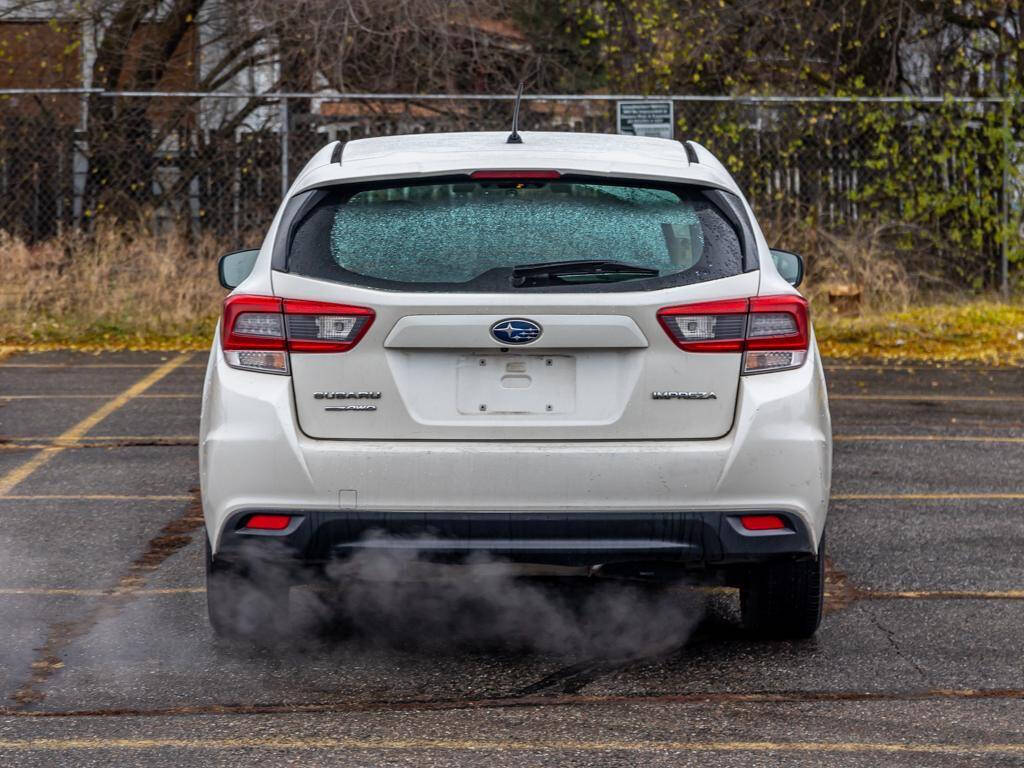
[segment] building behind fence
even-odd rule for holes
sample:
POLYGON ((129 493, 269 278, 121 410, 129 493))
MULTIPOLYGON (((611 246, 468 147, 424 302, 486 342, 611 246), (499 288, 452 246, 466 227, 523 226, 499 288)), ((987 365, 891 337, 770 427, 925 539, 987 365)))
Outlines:
MULTIPOLYGON (((0 228, 30 242, 45 239, 70 228, 90 228, 103 219, 140 220, 157 229, 182 225, 195 235, 208 234, 232 244, 245 245, 268 224, 283 192, 312 153, 327 142, 391 134, 508 128, 511 109, 509 97, 420 95, 127 94, 79 90, 17 90, 0 91, 0 228), (89 121, 101 99, 112 99, 116 110, 139 125, 113 148, 89 121)), ((888 222, 899 232, 892 245, 910 254, 925 247, 945 259, 940 271, 979 286, 998 286, 1021 260, 1017 104, 1002 100, 674 97, 676 139, 696 139, 714 151, 733 172, 762 220, 854 234, 866 223, 888 222)), ((525 100, 520 124, 528 130, 614 132, 617 100, 615 96, 531 96, 525 100)))

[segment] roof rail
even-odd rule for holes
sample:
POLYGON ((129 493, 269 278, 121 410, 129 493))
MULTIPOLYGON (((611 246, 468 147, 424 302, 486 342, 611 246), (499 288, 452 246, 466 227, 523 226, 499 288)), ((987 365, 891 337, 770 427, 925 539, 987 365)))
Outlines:
POLYGON ((697 152, 691 141, 688 140, 684 142, 684 146, 689 163, 694 164, 699 164, 699 160, 697 152))
POLYGON ((343 150, 346 142, 338 140, 333 149, 330 162, 341 164, 343 150))

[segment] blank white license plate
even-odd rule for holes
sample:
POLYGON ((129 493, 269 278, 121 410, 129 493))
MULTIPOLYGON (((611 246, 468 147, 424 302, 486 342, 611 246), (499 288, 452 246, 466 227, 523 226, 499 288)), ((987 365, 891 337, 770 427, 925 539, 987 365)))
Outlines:
POLYGON ((527 355, 510 353, 461 356, 458 360, 457 383, 457 409, 462 414, 565 414, 575 411, 576 375, 576 358, 568 355, 527 355))

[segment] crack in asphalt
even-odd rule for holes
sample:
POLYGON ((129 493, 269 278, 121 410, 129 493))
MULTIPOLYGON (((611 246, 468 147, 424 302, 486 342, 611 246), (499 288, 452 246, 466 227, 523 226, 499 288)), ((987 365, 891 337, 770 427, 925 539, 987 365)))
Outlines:
POLYGON ((874 626, 882 632, 898 657, 912 666, 926 683, 933 684, 931 678, 922 667, 912 658, 903 652, 895 632, 883 624, 874 611, 870 609, 866 609, 869 618, 874 626))
MULTIPOLYGON (((870 590, 865 590, 851 583, 847 575, 836 567, 831 558, 826 557, 826 591, 825 614, 832 613, 843 609, 856 602, 865 601, 877 598, 870 590)), ((926 683, 934 685, 929 675, 916 661, 903 652, 895 632, 883 624, 873 609, 865 608, 866 612, 873 625, 882 632, 898 657, 910 664, 926 683)))
POLYGON ((29 678, 9 697, 19 708, 37 705, 45 699, 45 694, 41 689, 57 670, 64 666, 61 656, 76 639, 84 636, 100 622, 116 615, 129 603, 138 597, 138 591, 145 583, 150 573, 155 570, 170 556, 187 545, 192 539, 191 533, 204 524, 198 489, 194 488, 189 490, 193 500, 184 507, 181 514, 164 525, 155 537, 150 540, 142 553, 128 567, 111 592, 82 616, 74 620, 56 622, 51 625, 46 640, 37 650, 37 656, 30 666, 29 678))

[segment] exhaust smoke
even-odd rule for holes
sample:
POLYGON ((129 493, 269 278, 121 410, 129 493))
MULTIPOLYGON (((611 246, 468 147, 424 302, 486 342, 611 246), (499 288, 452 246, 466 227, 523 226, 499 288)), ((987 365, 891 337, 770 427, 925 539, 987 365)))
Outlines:
MULTIPOLYGON (((389 547, 387 538, 374 537, 372 546, 358 551, 351 557, 326 566, 324 577, 311 586, 291 589, 286 635, 291 644, 297 639, 330 638, 361 649, 388 648, 435 654, 474 650, 516 651, 580 658, 626 658, 664 654, 683 645, 703 613, 704 596, 679 587, 581 576, 523 576, 525 567, 477 553, 458 565, 432 563, 406 538, 389 547)), ((260 590, 286 589, 292 574, 268 572, 266 560, 259 558, 260 590)), ((246 605, 267 605, 263 600, 240 595, 238 619, 248 627, 260 626, 258 618, 246 615, 246 605)), ((264 623, 266 630, 258 640, 271 640, 271 627, 264 623)))

